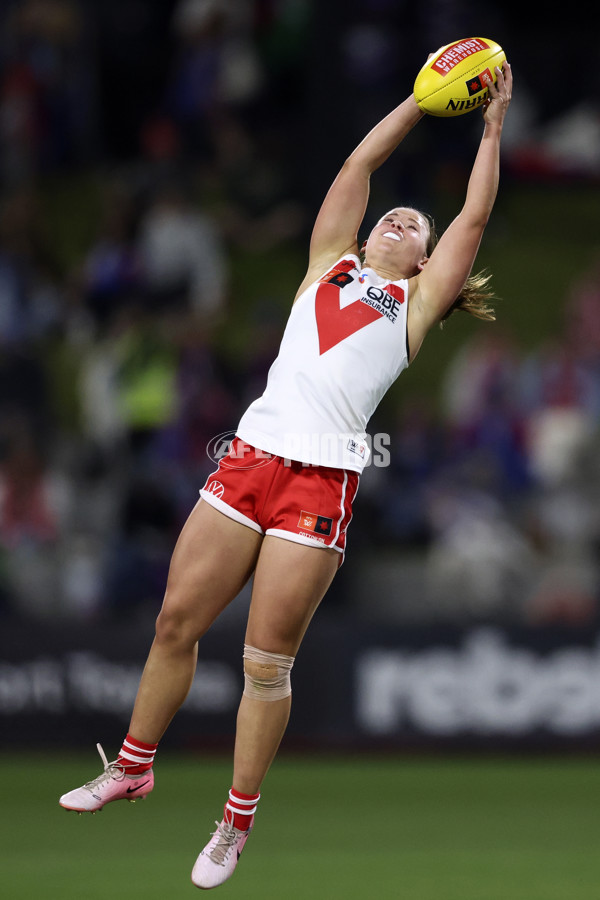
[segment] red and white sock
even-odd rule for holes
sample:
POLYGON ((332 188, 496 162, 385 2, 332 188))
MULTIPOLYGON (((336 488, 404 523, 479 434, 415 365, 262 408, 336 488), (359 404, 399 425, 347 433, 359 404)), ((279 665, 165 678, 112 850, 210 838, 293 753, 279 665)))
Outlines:
POLYGON ((140 741, 133 737, 128 733, 124 741, 118 757, 117 762, 124 766, 128 775, 137 775, 142 774, 147 771, 152 767, 158 744, 148 744, 140 741))
POLYGON ((251 826, 253 817, 256 811, 260 793, 252 795, 243 794, 232 787, 229 792, 229 801, 225 804, 224 813, 226 821, 232 822, 233 826, 240 831, 245 831, 251 826))

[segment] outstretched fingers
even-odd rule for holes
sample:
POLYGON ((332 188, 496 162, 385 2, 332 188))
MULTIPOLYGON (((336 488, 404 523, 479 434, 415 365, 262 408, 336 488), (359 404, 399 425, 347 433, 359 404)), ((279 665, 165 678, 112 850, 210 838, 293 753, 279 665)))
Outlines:
POLYGON ((495 67, 495 73, 498 80, 494 83, 492 79, 487 79, 489 95, 488 99, 484 105, 483 112, 486 122, 494 122, 501 123, 510 102, 512 94, 512 71, 509 63, 505 62, 502 68, 498 66, 495 67))

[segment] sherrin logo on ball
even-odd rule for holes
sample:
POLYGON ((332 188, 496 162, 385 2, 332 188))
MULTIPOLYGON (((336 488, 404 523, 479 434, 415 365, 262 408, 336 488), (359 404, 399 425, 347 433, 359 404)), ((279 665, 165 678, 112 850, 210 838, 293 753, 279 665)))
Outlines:
POLYGON ((492 40, 479 37, 473 37, 454 42, 443 46, 429 58, 417 75, 413 89, 416 102, 420 109, 431 115, 445 117, 462 115, 481 106, 488 97, 488 80, 497 81, 495 66, 501 67, 506 60, 506 56, 501 46, 492 40))

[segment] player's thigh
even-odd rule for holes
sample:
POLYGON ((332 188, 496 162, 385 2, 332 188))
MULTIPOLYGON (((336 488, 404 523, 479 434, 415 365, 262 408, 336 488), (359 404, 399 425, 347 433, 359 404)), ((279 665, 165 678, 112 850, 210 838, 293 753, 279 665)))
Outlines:
POLYGON ((328 589, 337 570, 340 558, 338 551, 314 547, 267 535, 263 542, 256 568, 245 642, 262 650, 295 656, 310 621, 321 600, 328 589))
POLYGON ((194 622, 200 635, 211 624, 214 619, 237 595, 249 579, 255 567, 263 538, 262 534, 231 519, 203 501, 199 501, 192 511, 181 532, 172 556, 161 615, 163 620, 194 622))

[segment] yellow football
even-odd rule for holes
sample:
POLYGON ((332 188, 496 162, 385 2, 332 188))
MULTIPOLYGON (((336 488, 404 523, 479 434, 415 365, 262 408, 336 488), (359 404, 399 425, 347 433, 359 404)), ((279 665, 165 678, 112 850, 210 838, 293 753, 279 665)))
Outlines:
POLYGON ((473 37, 453 42, 442 47, 428 59, 417 75, 413 90, 416 102, 423 111, 431 115, 442 117, 459 116, 480 107, 488 97, 487 79, 496 80, 495 66, 502 68, 506 56, 501 46, 492 40, 479 37, 473 37))

